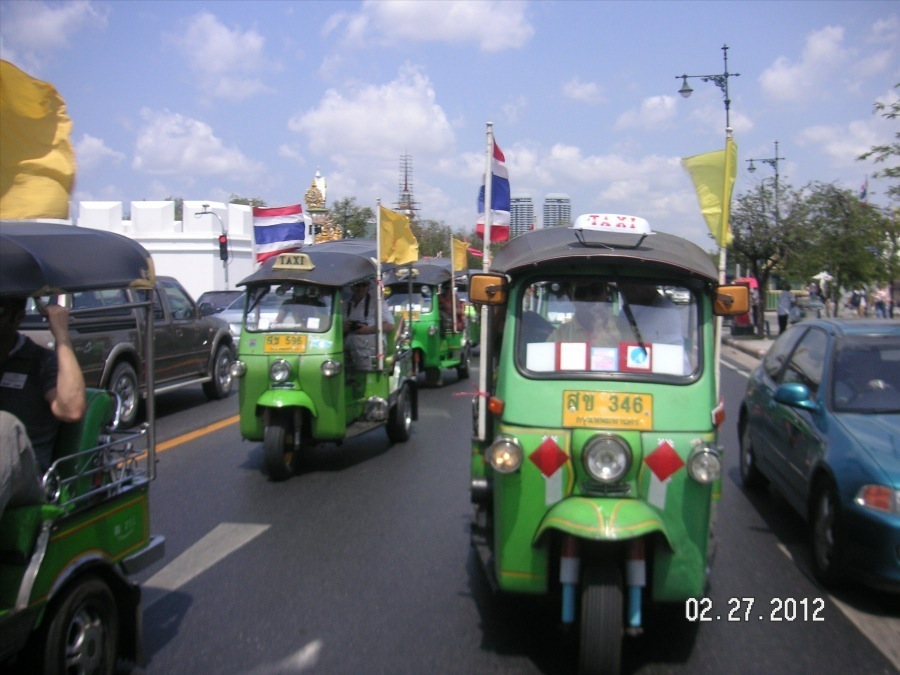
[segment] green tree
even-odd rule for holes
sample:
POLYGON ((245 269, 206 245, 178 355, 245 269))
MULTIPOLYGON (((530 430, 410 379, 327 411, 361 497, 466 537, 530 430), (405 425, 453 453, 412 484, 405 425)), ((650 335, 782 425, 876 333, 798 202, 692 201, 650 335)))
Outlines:
POLYGON ((183 198, 179 197, 175 198, 175 197, 170 196, 166 197, 164 201, 170 201, 174 202, 174 220, 178 221, 183 220, 183 198))
POLYGON ((255 197, 251 198, 240 197, 236 194, 232 194, 229 200, 229 203, 236 204, 247 205, 253 207, 266 207, 266 202, 260 198, 255 197))
MULTIPOLYGON (((760 291, 760 302, 764 304, 766 290, 769 286, 770 277, 779 270, 784 274, 791 258, 798 254, 800 246, 799 226, 803 221, 804 206, 799 194, 789 185, 779 185, 777 204, 773 187, 766 180, 737 198, 731 210, 731 226, 734 239, 730 246, 732 262, 742 264, 749 275, 757 279, 760 291)), ((756 316, 756 333, 762 334, 764 322, 764 312, 758 312, 756 316)))
POLYGON ((375 213, 371 207, 358 207, 354 198, 350 197, 334 202, 329 212, 329 216, 332 222, 341 227, 345 238, 359 238, 374 237, 375 213))
MULTIPOLYGON (((859 156, 858 161, 873 160, 875 164, 881 164, 891 159, 900 157, 900 130, 894 134, 895 142, 887 144, 872 146, 869 151, 859 156)), ((900 163, 893 166, 889 166, 874 173, 874 177, 889 179, 894 183, 888 187, 887 195, 894 200, 900 200, 900 163)), ((900 97, 889 104, 879 101, 874 104, 874 112, 889 120, 896 120, 900 115, 900 97)), ((894 88, 900 90, 900 82, 894 88)))

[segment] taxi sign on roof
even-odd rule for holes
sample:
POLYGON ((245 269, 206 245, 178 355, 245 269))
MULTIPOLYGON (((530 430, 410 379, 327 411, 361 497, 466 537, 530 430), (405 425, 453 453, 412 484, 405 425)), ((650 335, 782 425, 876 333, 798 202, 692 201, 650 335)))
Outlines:
POLYGON ((634 216, 615 214, 583 214, 576 219, 573 229, 602 231, 630 234, 653 234, 647 219, 634 216))
POLYGON ((306 253, 283 253, 278 255, 272 269, 275 270, 312 270, 315 266, 306 253))

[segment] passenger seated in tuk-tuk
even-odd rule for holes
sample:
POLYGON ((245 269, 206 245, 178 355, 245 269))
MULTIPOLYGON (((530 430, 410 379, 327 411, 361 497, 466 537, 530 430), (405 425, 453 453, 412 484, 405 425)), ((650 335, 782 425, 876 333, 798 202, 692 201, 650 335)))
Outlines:
POLYGON ((25 315, 26 298, 0 298, 0 516, 7 506, 18 506, 44 502, 42 475, 51 465, 54 442, 60 422, 76 422, 84 415, 86 406, 84 378, 74 353, 68 331, 68 309, 55 305, 46 306, 48 324, 56 345, 56 352, 45 349, 17 331, 25 315))
POLYGON ((318 286, 295 286, 290 298, 283 300, 273 323, 277 326, 295 326, 302 329, 319 330, 323 321, 327 319, 325 303, 318 296, 318 286))
POLYGON ((460 332, 464 329, 465 313, 465 307, 461 300, 457 299, 456 316, 456 320, 454 325, 453 310, 453 295, 451 287, 449 283, 443 285, 442 289, 439 295, 439 307, 441 323, 441 328, 443 333, 456 332, 460 332))
POLYGON ((345 303, 343 327, 345 339, 345 346, 349 354, 352 368, 356 370, 365 371, 373 370, 373 362, 376 355, 377 311, 376 301, 382 303, 381 310, 383 338, 381 349, 385 350, 386 344, 385 335, 394 328, 394 320, 392 311, 383 297, 376 299, 369 280, 364 280, 351 285, 351 295, 345 303))
POLYGON ((605 281, 590 280, 581 282, 573 282, 574 288, 571 293, 574 310, 572 318, 555 328, 547 338, 547 342, 587 342, 593 346, 616 347, 620 342, 633 339, 625 317, 615 314, 610 288, 605 281))

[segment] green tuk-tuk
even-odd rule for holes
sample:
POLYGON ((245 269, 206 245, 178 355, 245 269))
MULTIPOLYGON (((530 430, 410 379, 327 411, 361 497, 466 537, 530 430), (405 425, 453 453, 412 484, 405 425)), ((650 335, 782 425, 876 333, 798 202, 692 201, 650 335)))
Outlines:
MULTIPOLYGON (((87 411, 80 421, 60 424, 53 446, 52 464, 43 476, 45 502, 6 508, 0 519, 0 668, 16 668, 28 672, 62 673, 67 672, 113 673, 118 657, 141 664, 141 591, 128 577, 160 559, 164 553, 164 538, 149 534, 149 487, 155 476, 154 402, 152 393, 147 396, 147 422, 126 432, 117 429, 119 398, 109 390, 87 389, 87 411)), ((58 224, 12 221, 0 223, 0 296, 22 298, 114 288, 152 289, 155 278, 151 255, 135 241, 113 233, 58 224)), ((143 299, 123 306, 143 311, 142 330, 152 336, 152 312, 148 294, 143 299)), ((146 340, 146 362, 152 363, 153 340, 146 340)), ((153 392, 153 369, 147 372, 148 390, 153 392)))
POLYGON ((443 369, 456 369, 459 379, 469 378, 471 351, 465 304, 457 296, 457 289, 449 258, 426 258, 406 266, 396 268, 384 277, 388 295, 387 302, 398 319, 404 318, 409 326, 415 373, 424 372, 426 384, 430 386, 440 386, 443 382, 443 369))
POLYGON ((487 344, 481 344, 482 405, 476 406, 471 491, 475 512, 471 540, 496 588, 509 593, 546 595, 559 599, 563 624, 579 624, 579 665, 583 673, 618 673, 623 636, 642 631, 642 612, 657 603, 677 603, 702 595, 708 574, 712 512, 721 484, 722 449, 717 438, 724 411, 717 391, 716 315, 743 313, 749 308, 746 287, 719 286, 716 267, 702 249, 676 236, 651 232, 645 219, 628 216, 593 214, 578 218, 575 225, 532 231, 512 240, 497 253, 488 272, 470 275, 470 299, 490 307, 487 344))
POLYGON ((302 467, 302 449, 324 442, 339 442, 383 425, 391 441, 400 442, 409 439, 412 421, 417 418, 417 391, 408 341, 403 338, 403 321, 393 321, 393 329, 382 335, 385 311, 381 286, 365 298, 366 315, 379 316, 377 335, 371 335, 371 353, 353 353, 348 336, 355 327, 346 321, 344 308, 353 287, 377 278, 376 247, 374 240, 345 240, 312 245, 301 252, 280 254, 265 261, 258 270, 237 284, 246 287, 246 303, 237 359, 231 373, 239 380, 240 429, 243 439, 263 442, 265 468, 272 480, 285 480, 302 467))

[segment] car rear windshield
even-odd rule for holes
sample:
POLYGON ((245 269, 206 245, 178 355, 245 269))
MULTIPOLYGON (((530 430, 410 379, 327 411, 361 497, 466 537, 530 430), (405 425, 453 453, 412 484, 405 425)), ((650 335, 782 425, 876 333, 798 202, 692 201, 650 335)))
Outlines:
POLYGON ((900 346, 895 336, 861 336, 845 336, 839 343, 834 360, 834 372, 832 393, 834 410, 840 412, 852 412, 876 414, 900 412, 900 346))

